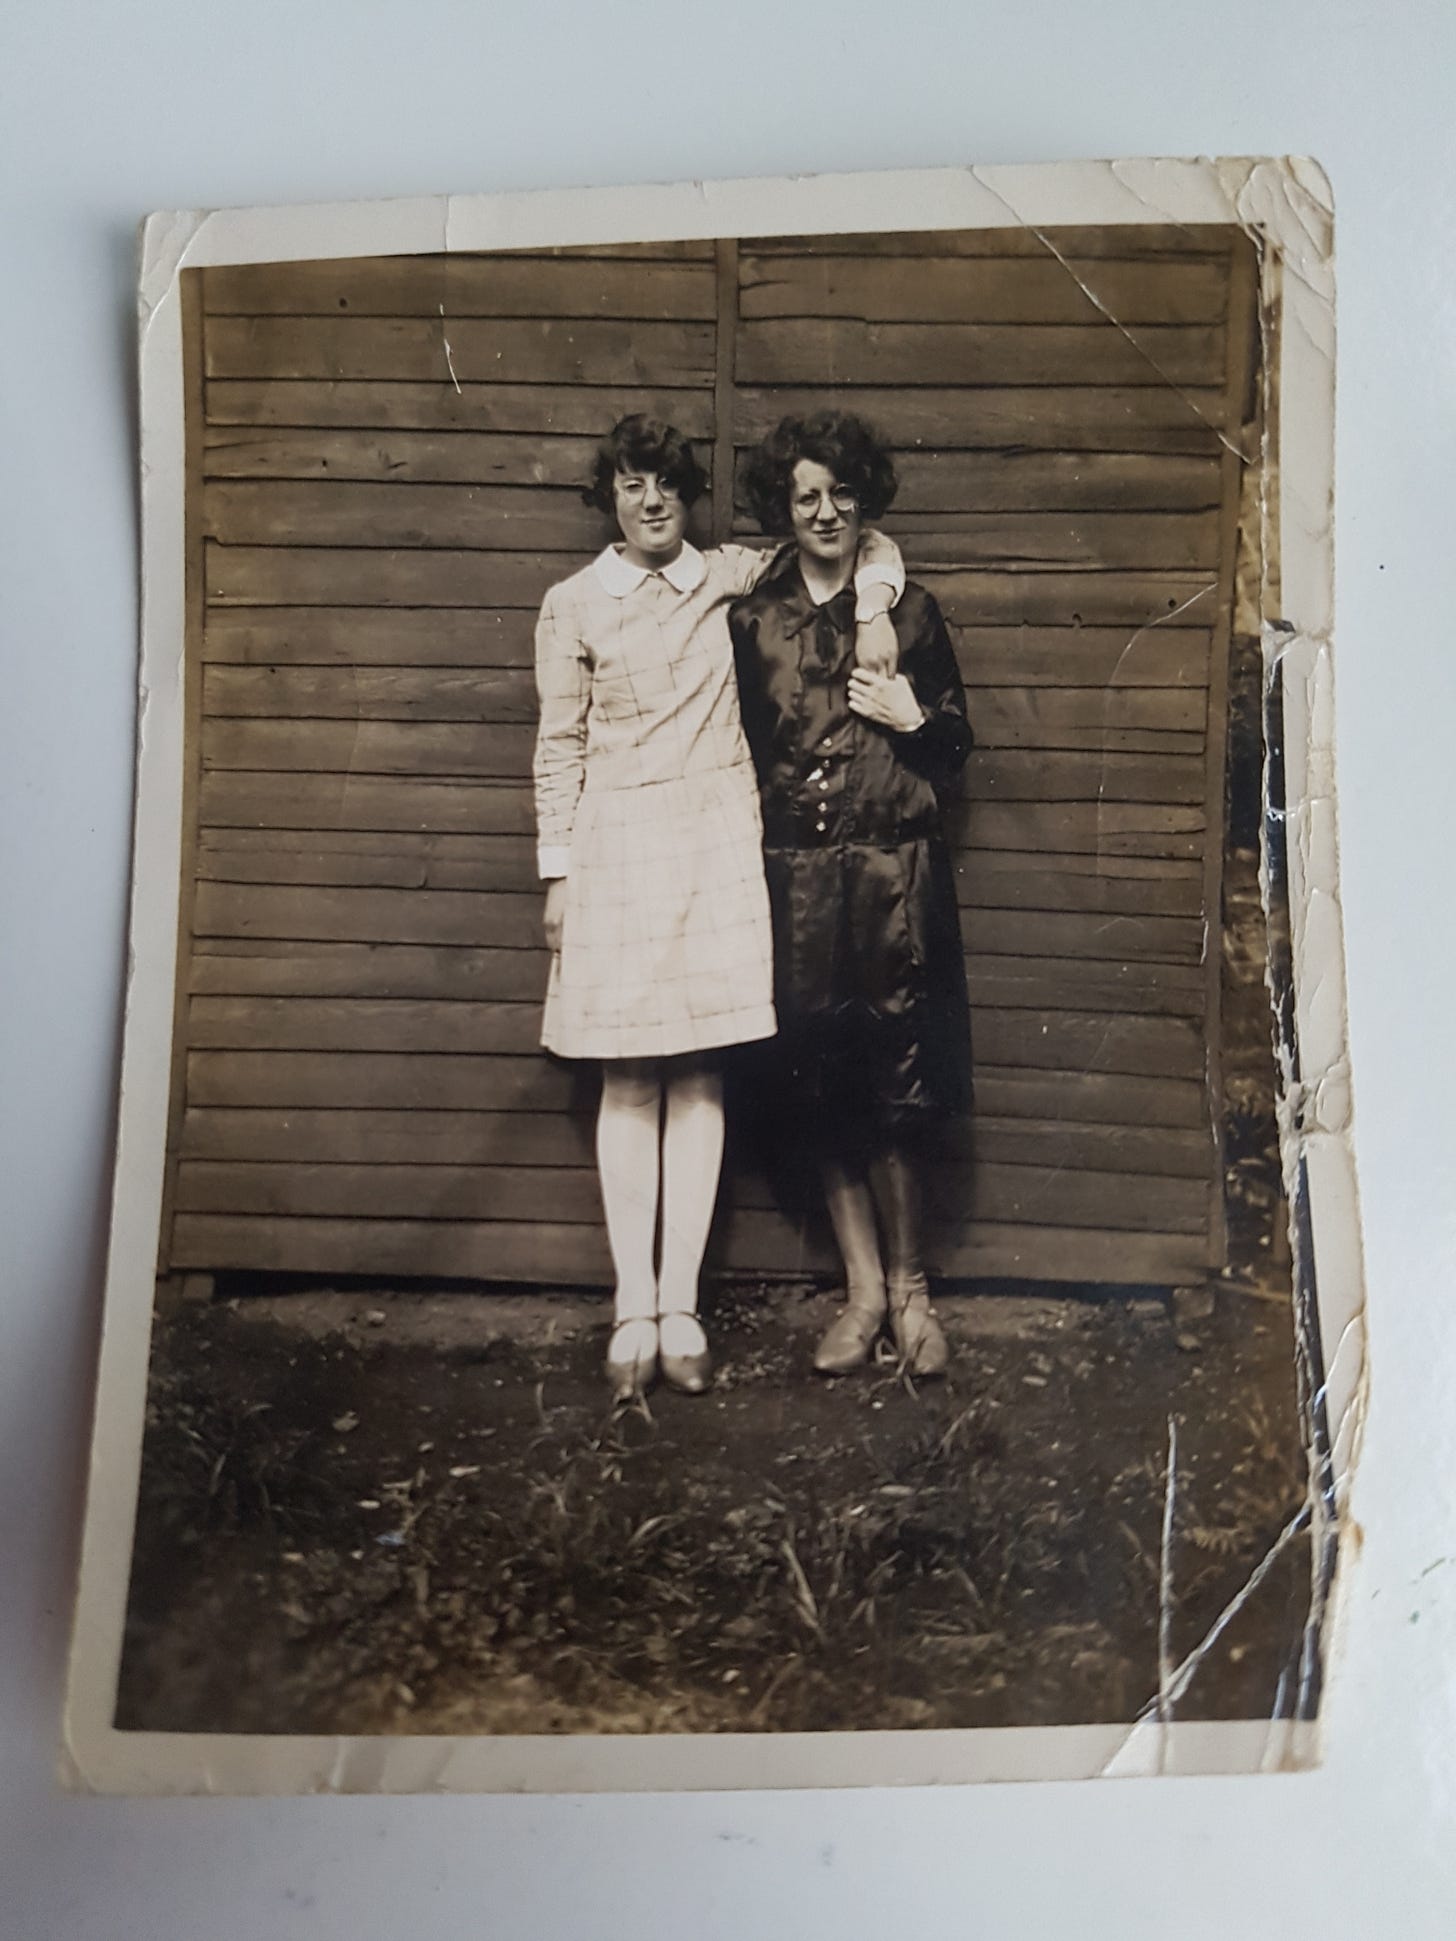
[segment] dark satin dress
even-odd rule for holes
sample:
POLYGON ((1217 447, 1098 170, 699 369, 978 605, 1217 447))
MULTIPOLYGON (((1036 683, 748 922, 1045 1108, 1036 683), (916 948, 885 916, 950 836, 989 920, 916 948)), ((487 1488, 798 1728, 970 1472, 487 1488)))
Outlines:
POLYGON ((729 610, 743 721, 759 780, 764 822, 764 860, 773 920, 778 1041, 771 1048, 791 1104, 811 1115, 814 1137, 848 1149, 872 1148, 969 1106, 971 1062, 967 989, 952 862, 943 835, 938 791, 955 782, 973 745, 961 676, 940 609, 924 588, 910 582, 892 614, 904 672, 928 717, 917 731, 904 735, 867 722, 848 708, 848 683, 855 664, 854 592, 849 586, 821 607, 811 600, 794 554, 729 610))

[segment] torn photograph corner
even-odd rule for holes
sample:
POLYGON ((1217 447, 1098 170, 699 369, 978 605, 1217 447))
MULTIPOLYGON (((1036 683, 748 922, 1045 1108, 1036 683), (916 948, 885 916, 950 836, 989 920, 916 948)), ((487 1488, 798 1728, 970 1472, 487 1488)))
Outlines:
POLYGON ((1111 163, 183 214, 147 224, 141 276, 143 634, 131 956, 101 1372, 61 1771, 73 1788, 157 1792, 457 1791, 844 1785, 1295 1769, 1317 1763, 1365 1380, 1332 770, 1332 210, 1310 161, 1111 163))

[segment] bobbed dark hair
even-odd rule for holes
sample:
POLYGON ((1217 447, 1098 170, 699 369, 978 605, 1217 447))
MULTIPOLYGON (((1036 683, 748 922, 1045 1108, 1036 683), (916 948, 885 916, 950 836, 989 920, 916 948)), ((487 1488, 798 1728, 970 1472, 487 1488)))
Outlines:
POLYGON ((676 427, 650 415, 638 413, 621 418, 598 444, 591 482, 582 490, 582 501, 609 515, 615 510, 613 482, 618 472, 654 473, 663 484, 673 487, 689 508, 705 491, 709 480, 686 437, 676 427))
POLYGON ((855 492, 863 519, 875 521, 891 506, 899 483, 887 448, 866 421, 848 412, 825 410, 805 418, 785 417, 751 455, 744 472, 744 487, 751 507, 765 532, 781 537, 791 531, 789 500, 793 471, 800 461, 809 460, 825 467, 839 484, 855 492))

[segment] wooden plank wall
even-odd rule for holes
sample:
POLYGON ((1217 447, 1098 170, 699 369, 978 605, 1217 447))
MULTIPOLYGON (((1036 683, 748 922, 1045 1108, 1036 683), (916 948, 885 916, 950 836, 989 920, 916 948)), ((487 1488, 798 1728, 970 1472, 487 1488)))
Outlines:
MULTIPOLYGON (((1221 1197, 1206 1045, 1218 1019, 1203 938, 1217 917, 1219 660, 1232 561, 1229 447, 1242 380, 1228 317, 1241 288, 1227 231, 1059 233, 1056 248, 1010 233, 281 266, 203 272, 192 341, 197 374, 196 635, 188 660, 201 723, 192 819, 164 1262, 172 1266, 596 1281, 609 1275, 590 1149, 591 1077, 550 1063, 536 1050, 543 976, 528 775, 534 728, 531 629, 543 589, 592 555, 606 534, 577 493, 596 437, 627 409, 657 409, 697 439, 715 478, 699 537, 751 530, 728 473, 783 412, 838 401, 864 410, 897 446, 902 492, 887 525, 956 628, 980 742, 955 825, 979 1064, 979 1116, 956 1139, 932 1186, 940 1271, 1122 1280, 1182 1278, 1218 1258, 1221 1197)), ((748 1176, 731 1183, 719 1254, 727 1266, 789 1272, 827 1258, 748 1176)))

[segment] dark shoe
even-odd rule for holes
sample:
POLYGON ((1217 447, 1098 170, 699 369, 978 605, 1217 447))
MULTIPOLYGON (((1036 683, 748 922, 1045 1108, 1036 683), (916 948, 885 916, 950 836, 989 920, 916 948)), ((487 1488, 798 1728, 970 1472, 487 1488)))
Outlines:
POLYGON ((694 1395, 705 1392, 711 1381, 712 1361, 705 1334, 695 1314, 679 1311, 662 1314, 658 1316, 660 1370, 663 1380, 670 1386, 683 1393, 694 1395))
POLYGON ((614 1402, 620 1403, 638 1399, 650 1387, 658 1368, 658 1329, 655 1317, 641 1317, 622 1321, 614 1327, 608 1345, 606 1371, 614 1402))
POLYGON ((928 1283, 923 1273, 890 1279, 888 1290, 892 1334, 903 1365, 911 1374, 923 1378, 934 1378, 945 1375, 949 1359, 948 1345, 943 1331, 930 1306, 928 1283))
POLYGON ((885 1307, 851 1299, 822 1337, 816 1348, 813 1364, 816 1371, 828 1375, 847 1373, 866 1365, 884 1321, 885 1307))

